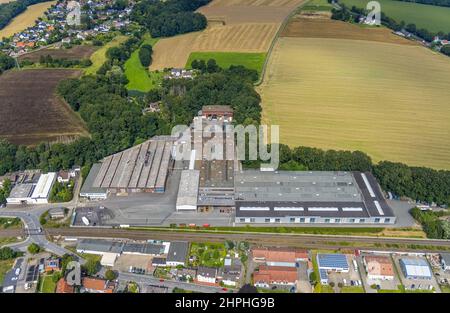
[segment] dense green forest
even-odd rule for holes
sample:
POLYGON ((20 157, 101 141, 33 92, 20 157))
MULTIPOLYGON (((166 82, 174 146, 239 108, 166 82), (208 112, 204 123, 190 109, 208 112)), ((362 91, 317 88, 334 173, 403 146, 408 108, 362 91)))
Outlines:
POLYGON ((14 67, 15 66, 15 62, 13 58, 8 56, 3 53, 0 52, 0 75, 5 71, 14 67))
MULTIPOLYGON (((381 12, 381 23, 387 27, 395 31, 399 31, 404 29, 420 38, 429 42, 432 42, 435 36, 439 36, 439 38, 444 39, 450 40, 450 33, 446 34, 442 32, 435 33, 423 28, 418 29, 414 23, 407 24, 403 21, 399 22, 393 19, 388 16, 383 12, 381 12)), ((340 10, 333 8, 332 11, 332 19, 345 21, 349 22, 358 23, 359 21, 359 17, 366 14, 366 10, 353 6, 349 8, 343 4, 340 4, 341 8, 340 10)))
POLYGON ((145 44, 141 46, 138 53, 139 59, 142 65, 142 66, 147 67, 152 63, 152 58, 153 50, 152 46, 148 44, 145 44))
POLYGON ((10 2, 2 4, 0 4, 0 29, 4 28, 5 26, 9 24, 12 19, 20 14, 26 10, 28 6, 39 3, 44 2, 51 1, 49 0, 17 0, 19 1, 10 2))
POLYGON ((168 37, 204 29, 207 25, 207 20, 202 14, 193 12, 197 9, 209 3, 212 0, 169 0, 165 1, 153 0, 143 0, 134 6, 131 16, 132 20, 147 28, 153 38, 162 37, 168 37))

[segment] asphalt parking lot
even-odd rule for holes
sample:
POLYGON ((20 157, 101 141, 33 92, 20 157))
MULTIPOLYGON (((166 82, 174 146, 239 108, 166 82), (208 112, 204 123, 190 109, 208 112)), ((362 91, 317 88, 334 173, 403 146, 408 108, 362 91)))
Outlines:
POLYGON ((23 276, 23 271, 22 267, 24 260, 23 258, 18 258, 15 263, 12 269, 5 274, 3 284, 3 292, 14 292, 15 290, 20 277, 23 276))

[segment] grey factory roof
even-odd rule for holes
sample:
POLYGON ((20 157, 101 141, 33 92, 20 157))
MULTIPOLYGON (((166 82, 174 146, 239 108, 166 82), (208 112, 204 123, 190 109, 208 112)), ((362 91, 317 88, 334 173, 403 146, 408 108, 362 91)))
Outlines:
POLYGON ((247 170, 236 174, 235 182, 235 196, 236 201, 240 200, 251 201, 285 201, 307 201, 311 202, 320 201, 333 202, 337 201, 356 202, 361 202, 362 198, 352 174, 347 172, 313 172, 289 171, 263 172, 256 170, 247 170))
POLYGON ((31 183, 22 183, 24 184, 19 184, 13 187, 10 193, 9 198, 26 198, 31 197, 32 194, 34 189, 35 185, 31 183))
POLYGON ((107 157, 103 159, 101 168, 93 184, 94 187, 111 188, 163 188, 166 180, 173 142, 172 140, 167 140, 158 137, 126 150, 107 157))
POLYGON ((123 247, 123 252, 126 253, 133 253, 151 255, 159 255, 164 253, 164 249, 165 249, 164 245, 155 244, 147 243, 126 243, 123 247))
POLYGON ((98 174, 102 165, 101 163, 97 163, 93 164, 89 173, 87 177, 84 181, 83 185, 80 191, 80 195, 89 194, 106 193, 106 188, 102 188, 96 187, 93 186, 94 181, 98 174))
POLYGON ((167 262, 177 262, 184 263, 186 260, 188 252, 189 244, 188 242, 174 241, 175 242, 171 242, 168 253, 167 258, 167 262))
POLYGON ((372 174, 356 172, 351 173, 343 172, 264 172, 249 170, 237 175, 236 184, 236 217, 274 217, 297 216, 346 217, 394 217, 393 211, 386 202, 376 181, 372 174))
POLYGON ((185 205, 193 206, 197 206, 197 200, 199 183, 200 171, 196 170, 182 170, 181 177, 178 192, 177 201, 176 203, 177 207, 185 205))
POLYGON ((91 239, 84 239, 79 242, 77 246, 77 250, 90 251, 104 252, 111 253, 115 253, 120 254, 122 251, 124 244, 125 243, 120 242, 107 240, 91 239))

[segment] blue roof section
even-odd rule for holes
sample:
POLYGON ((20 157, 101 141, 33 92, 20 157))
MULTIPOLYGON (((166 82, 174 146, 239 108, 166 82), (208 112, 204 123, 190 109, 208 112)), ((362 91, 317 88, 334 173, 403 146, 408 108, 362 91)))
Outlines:
POLYGON ((322 268, 332 268, 343 269, 347 269, 349 268, 346 256, 342 254, 319 254, 318 253, 317 258, 319 269, 322 268))
POLYGON ((324 269, 319 269, 320 280, 322 281, 323 280, 328 280, 328 275, 326 270, 324 269))
POLYGON ((406 265, 426 266, 428 267, 428 264, 426 260, 422 259, 415 259, 403 258, 399 260, 406 265))

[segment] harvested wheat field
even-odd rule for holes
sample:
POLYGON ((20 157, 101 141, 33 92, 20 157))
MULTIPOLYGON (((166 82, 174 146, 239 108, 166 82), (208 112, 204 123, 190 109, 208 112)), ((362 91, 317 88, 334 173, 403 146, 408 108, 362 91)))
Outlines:
POLYGON ((38 70, 26 70, 18 71, 14 70, 3 73, 0 77, 0 120, 0 137, 5 138, 16 144, 33 145, 42 142, 70 141, 80 136, 89 136, 81 118, 63 101, 56 95, 55 90, 59 81, 71 77, 79 77, 82 72, 78 70, 58 69, 40 69, 38 70))
POLYGON ((264 82, 259 88, 263 106, 263 118, 265 122, 280 125, 281 142, 294 146, 312 146, 327 149, 357 149, 368 153, 375 161, 388 160, 403 162, 408 164, 450 169, 450 87, 450 59, 419 46, 403 45, 370 41, 343 39, 306 38, 283 37, 278 40, 269 62, 264 82))
POLYGON ((16 17, 4 28, 0 30, 0 38, 13 36, 14 34, 34 25, 37 18, 43 16, 44 14, 50 6, 56 4, 56 1, 52 1, 48 2, 44 2, 29 6, 25 11, 16 17))
POLYGON ((164 39, 158 41, 154 48, 153 61, 150 70, 159 70, 171 67, 184 67, 191 52, 252 52, 256 53, 267 52, 281 25, 285 19, 295 8, 305 1, 303 0, 235 0, 229 1, 215 0, 208 5, 197 10, 208 18, 208 28, 202 32, 192 33, 164 39))
POLYGON ((302 16, 295 16, 281 34, 282 37, 294 37, 317 38, 334 38, 375 41, 389 43, 409 45, 419 45, 414 41, 408 40, 392 33, 392 31, 383 27, 371 27, 356 25, 341 21, 333 20, 325 18, 309 18, 302 16))

